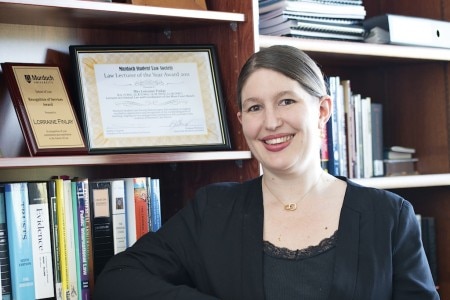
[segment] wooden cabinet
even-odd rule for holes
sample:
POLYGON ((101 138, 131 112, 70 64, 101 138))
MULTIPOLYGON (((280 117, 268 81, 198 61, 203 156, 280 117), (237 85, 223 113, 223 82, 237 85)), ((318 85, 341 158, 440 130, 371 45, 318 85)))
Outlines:
MULTIPOLYGON (((85 176, 91 178, 108 178, 132 176, 151 176, 161 178, 162 218, 167 219, 188 201, 199 186, 218 181, 243 181, 259 174, 258 164, 251 156, 244 141, 236 115, 237 110, 235 89, 238 73, 245 60, 255 51, 252 1, 208 1, 208 11, 139 6, 127 4, 69 0, 64 1, 38 0, 19 0, 15 1, 0 1, 0 62, 56 63, 60 65, 68 82, 72 82, 73 72, 69 56, 69 45, 144 45, 167 44, 212 44, 216 46, 227 119, 232 145, 232 151, 153 153, 101 155, 35 157, 28 156, 18 121, 11 103, 4 79, 0 72, 0 118, 2 122, 0 130, 0 148, 4 157, 0 159, 0 181, 13 181, 45 179, 53 175, 85 176)), ((69 90, 73 92, 74 87, 69 84, 69 90)))
MULTIPOLYGON (((450 299, 450 260, 447 253, 450 246, 450 239, 448 233, 450 226, 450 133, 449 105, 450 101, 450 49, 368 44, 363 43, 295 38, 260 36, 256 44, 260 47, 266 47, 275 44, 287 44, 295 46, 305 51, 316 60, 327 76, 338 75, 345 79, 350 79, 353 91, 372 97, 373 102, 381 102, 384 106, 384 144, 389 145, 407 145, 417 149, 419 176, 362 179, 354 180, 361 184, 394 190, 412 202, 418 214, 436 217, 437 231, 437 239, 439 290, 442 299, 450 299)), ((367 17, 388 13, 429 18, 450 21, 450 0, 414 1, 365 0, 363 4, 367 11, 367 17)))

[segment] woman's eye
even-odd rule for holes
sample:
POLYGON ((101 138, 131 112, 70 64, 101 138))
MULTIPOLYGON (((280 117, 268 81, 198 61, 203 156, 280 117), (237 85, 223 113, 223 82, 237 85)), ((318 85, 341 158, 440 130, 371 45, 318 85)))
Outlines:
POLYGON ((253 112, 258 111, 262 108, 261 107, 260 105, 252 105, 254 106, 250 106, 247 110, 249 112, 253 112))
POLYGON ((295 103, 295 100, 289 99, 284 99, 280 101, 280 105, 285 106, 285 105, 289 105, 295 103))

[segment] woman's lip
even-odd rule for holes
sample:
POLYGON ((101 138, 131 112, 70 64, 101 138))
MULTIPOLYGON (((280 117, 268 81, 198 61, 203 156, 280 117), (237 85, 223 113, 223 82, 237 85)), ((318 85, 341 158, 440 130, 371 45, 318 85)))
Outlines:
POLYGON ((274 145, 286 143, 292 139, 294 135, 292 134, 290 135, 272 136, 262 139, 263 142, 268 145, 274 145))

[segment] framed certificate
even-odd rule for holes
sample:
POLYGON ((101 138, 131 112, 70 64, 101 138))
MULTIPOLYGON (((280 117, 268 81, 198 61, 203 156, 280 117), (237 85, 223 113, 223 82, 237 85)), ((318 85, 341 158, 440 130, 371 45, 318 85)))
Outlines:
POLYGON ((74 68, 85 133, 89 151, 94 153, 119 152, 153 152, 178 151, 226 150, 231 149, 214 45, 171 45, 169 46, 70 46, 70 52, 74 68))
POLYGON ((24 137, 26 144, 31 156, 48 155, 87 154, 87 149, 81 129, 59 67, 55 65, 44 64, 2 63, 1 66, 24 137))

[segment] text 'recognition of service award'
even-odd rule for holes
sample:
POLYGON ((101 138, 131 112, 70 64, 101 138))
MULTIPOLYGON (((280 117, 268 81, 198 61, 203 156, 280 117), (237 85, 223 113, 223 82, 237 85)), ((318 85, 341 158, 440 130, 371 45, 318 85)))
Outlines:
POLYGON ((53 155, 57 154, 80 153, 86 152, 86 148, 80 127, 63 79, 59 67, 47 65, 3 63, 2 68, 5 73, 12 99, 31 155, 49 154, 53 155))

